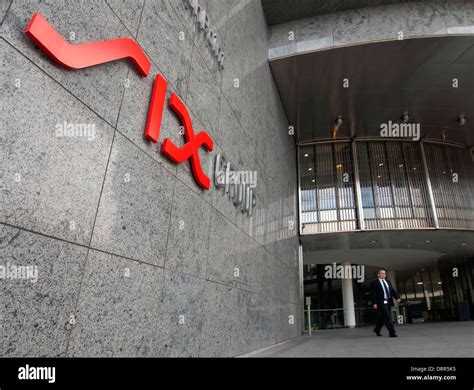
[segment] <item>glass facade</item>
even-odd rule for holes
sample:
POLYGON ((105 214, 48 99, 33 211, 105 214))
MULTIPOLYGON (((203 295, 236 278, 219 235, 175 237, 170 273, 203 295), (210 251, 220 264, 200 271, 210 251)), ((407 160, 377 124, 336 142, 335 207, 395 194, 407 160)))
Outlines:
POLYGON ((473 178, 473 163, 468 149, 455 146, 447 145, 401 141, 380 141, 346 141, 314 144, 299 147, 300 203, 300 234, 308 234, 360 230, 437 228, 474 229, 473 178))
POLYGON ((426 157, 427 165, 432 187, 433 194, 439 225, 439 227, 445 228, 464 229, 474 230, 474 188, 472 188, 474 182, 473 163, 470 153, 464 149, 436 144, 427 144, 424 146, 426 157))
POLYGON ((454 257, 439 262, 435 262, 423 268, 409 277, 398 281, 398 291, 402 300, 402 308, 405 307, 405 314, 410 322, 410 312, 414 306, 424 320, 466 320, 473 317, 473 288, 474 270, 471 256, 464 254, 459 254, 454 257), (459 275, 452 278, 453 270, 458 270, 459 275))
POLYGON ((432 217, 430 213, 430 205, 421 156, 418 144, 405 142, 357 142, 357 155, 359 163, 359 169, 361 201, 366 229, 386 229, 432 227, 432 217))
POLYGON ((322 232, 355 230, 357 226, 354 173, 351 144, 347 142, 342 142, 308 146, 300 148, 300 168, 301 190, 300 194, 301 204, 301 224, 304 234, 322 232))

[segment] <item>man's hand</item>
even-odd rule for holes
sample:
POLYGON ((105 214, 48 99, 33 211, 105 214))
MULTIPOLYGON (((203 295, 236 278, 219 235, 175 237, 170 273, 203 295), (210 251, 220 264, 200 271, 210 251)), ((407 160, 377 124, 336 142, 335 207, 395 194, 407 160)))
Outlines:
POLYGON ((397 299, 396 302, 399 303, 401 302, 401 299, 397 299))
POLYGON ((373 304, 373 309, 377 309, 378 308, 377 304, 373 304))

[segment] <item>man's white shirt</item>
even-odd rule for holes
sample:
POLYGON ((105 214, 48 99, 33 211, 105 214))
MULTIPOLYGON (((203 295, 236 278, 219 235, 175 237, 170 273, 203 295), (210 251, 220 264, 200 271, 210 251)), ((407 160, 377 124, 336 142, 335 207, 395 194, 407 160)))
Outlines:
POLYGON ((390 291, 390 289, 387 282, 384 280, 386 279, 378 278, 379 281, 382 286, 382 288, 384 295, 384 299, 387 300, 388 298, 386 291, 390 291), (386 288, 385 290, 384 285, 384 283, 386 288))

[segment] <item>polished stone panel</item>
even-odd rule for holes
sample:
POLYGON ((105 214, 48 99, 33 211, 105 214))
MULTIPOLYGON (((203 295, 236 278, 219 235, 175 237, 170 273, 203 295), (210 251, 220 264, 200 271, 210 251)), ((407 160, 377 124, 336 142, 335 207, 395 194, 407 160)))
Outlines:
POLYGON ((296 306, 287 302, 277 299, 275 305, 274 314, 275 312, 275 319, 277 326, 275 334, 277 343, 293 338, 299 335, 297 329, 297 324, 296 319, 297 315, 296 306))
POLYGON ((107 0, 107 3, 130 32, 131 32, 132 36, 136 37, 138 30, 139 25, 142 15, 143 7, 145 0, 128 0, 125 2, 122 0, 107 0))
MULTIPOLYGON (((188 106, 211 137, 219 142, 218 135, 218 122, 219 108, 221 93, 219 88, 201 56, 197 51, 193 51, 188 87, 186 95, 186 101, 188 106)), ((203 129, 196 128, 196 132, 203 129)))
MULTIPOLYGON (((211 73, 218 86, 220 86, 222 82, 223 67, 219 65, 218 60, 211 48, 207 38, 207 33, 203 30, 201 30, 199 24, 192 20, 187 23, 188 15, 183 15, 183 24, 189 24, 190 30, 194 38, 195 48, 193 55, 198 53, 201 57, 206 67, 211 73)), ((200 6, 205 9, 210 20, 209 28, 217 35, 217 43, 222 52, 224 50, 224 56, 227 52, 225 46, 225 25, 220 24, 220 26, 215 24, 212 16, 207 8, 207 4, 199 2, 200 6)), ((227 21, 226 6, 225 1, 221 1, 222 7, 225 11, 223 21, 227 21)), ((191 13, 186 9, 185 14, 191 13)), ((226 60, 224 57, 224 67, 226 60)), ((217 10, 215 11, 219 12, 221 11, 217 10)))
POLYGON ((269 53, 269 58, 273 58, 282 57, 288 56, 296 54, 297 47, 296 42, 297 36, 297 32, 296 30, 297 24, 291 22, 280 25, 271 28, 269 40, 270 44, 269 53))
POLYGON ((179 94, 184 99, 188 82, 188 77, 193 49, 193 42, 194 38, 186 31, 169 0, 157 0, 145 2, 142 19, 138 35, 138 40, 159 70, 179 94))
POLYGON ((270 28, 268 56, 270 60, 337 47, 365 44, 380 41, 439 36, 472 34, 474 30, 474 23, 471 16, 474 11, 474 6, 472 2, 462 1, 434 1, 430 2, 403 2, 399 4, 368 4, 374 6, 358 9, 348 10, 310 17, 276 25, 270 28), (296 38, 296 47, 289 46, 286 38, 289 31, 297 31, 296 38))
POLYGON ((162 266, 164 261, 172 203, 173 192, 176 179, 149 157, 143 154, 139 149, 120 134, 116 134, 102 194, 91 246, 114 254, 149 263, 162 266))
POLYGON ((166 262, 166 269, 205 278, 207 265, 211 211, 211 206, 205 201, 183 184, 179 180, 176 184, 172 210, 169 227, 166 262))
POLYGON ((152 91, 156 76, 160 73, 155 66, 152 66, 149 78, 143 78, 131 71, 127 78, 127 87, 125 91, 117 127, 118 131, 127 138, 171 173, 176 174, 177 169, 177 165, 165 156, 161 151, 164 140, 168 138, 176 144, 179 145, 182 138, 179 119, 169 107, 169 101, 171 94, 177 92, 170 86, 168 86, 163 111, 158 143, 155 144, 144 137, 151 100, 152 91))
POLYGON ((8 10, 11 5, 13 0, 4 0, 6 1, 2 1, 0 5, 0 22, 3 22, 4 18, 5 17, 8 10))
MULTIPOLYGON (((235 205, 230 197, 229 193, 225 193, 225 188, 217 188, 213 182, 212 192, 210 190, 211 199, 211 203, 214 209, 218 210, 221 213, 229 220, 232 221, 239 227, 245 231, 245 225, 251 222, 247 216, 241 212, 241 207, 235 205)), ((221 154, 223 156, 228 160, 226 161, 231 161, 231 168, 235 170, 235 165, 233 165, 231 158, 218 146, 215 151, 215 155, 221 154)), ((211 172, 215 171, 215 156, 214 157, 212 163, 212 168, 211 172)))
MULTIPOLYGON (((224 99, 222 98, 219 113, 218 111, 219 119, 219 137, 218 139, 219 145, 222 149, 222 152, 225 157, 231 164, 235 168, 243 165, 243 154, 244 152, 239 146, 245 142, 245 133, 229 103, 224 99)), ((246 144, 248 148, 250 145, 246 144)))
POLYGON ((275 320, 273 308, 273 300, 270 296, 258 294, 249 294, 248 313, 249 323, 252 328, 252 332, 249 336, 249 345, 242 350, 244 351, 256 350, 275 343, 275 320))
MULTIPOLYGON (((192 121, 195 134, 197 134, 201 131, 206 131, 212 139, 214 143, 214 147, 212 152, 207 150, 205 147, 200 147, 198 151, 199 156, 202 169, 205 174, 211 181, 211 190, 206 190, 197 183, 191 169, 191 162, 189 160, 177 165, 177 170, 176 174, 179 180, 187 186, 189 190, 193 191, 197 194, 204 200, 211 204, 213 193, 213 181, 215 156, 219 148, 217 141, 217 136, 203 126, 195 115, 194 115, 189 108, 189 112, 192 121)), ((186 140, 181 129, 178 140, 176 143, 177 146, 181 147, 185 144, 186 140)))
POLYGON ((406 4, 407 10, 405 11, 407 16, 408 34, 404 34, 411 37, 424 36, 447 35, 448 33, 445 24, 437 6, 433 3, 415 3, 411 4, 406 4))
POLYGON ((367 10, 363 9, 355 10, 337 13, 334 15, 333 36, 335 46, 341 46, 353 44, 363 41, 367 41, 370 40, 371 32, 370 27, 369 14, 367 10))
POLYGON ((369 9, 369 15, 372 32, 371 39, 375 40, 395 40, 408 34, 408 25, 406 15, 406 5, 402 4, 397 4, 383 7, 374 7, 369 9))
POLYGON ((2 279, 0 286, 2 299, 0 301, 1 322, 0 329, 0 357, 65 357, 73 317, 88 249, 61 241, 0 224, 0 263, 1 267, 14 266, 33 266, 37 269, 36 279, 2 279))
POLYGON ((200 3, 209 15, 212 24, 216 26, 218 29, 223 30, 221 33, 225 33, 227 22, 228 14, 231 10, 231 1, 225 0, 202 0, 198 3, 200 3))
POLYGON ((448 34, 474 34, 474 2, 466 1, 461 3, 455 2, 445 2, 438 5, 437 9, 442 17, 447 30, 448 34))
POLYGON ((40 232, 52 236, 82 244, 89 244, 114 130, 79 101, 2 40, 0 44, 1 59, 0 76, 2 87, 0 110, 0 120, 2 131, 2 154, 3 189, 0 213, 0 221, 40 232), (74 131, 77 125, 85 125, 91 131, 74 131), (67 126, 73 126, 71 133, 67 126))
MULTIPOLYGON (((240 319, 237 314, 241 308, 239 306, 239 297, 241 293, 238 289, 220 284, 214 283, 207 283, 203 296, 203 314, 204 312, 202 339, 206 341, 200 344, 200 356, 214 357, 219 356, 227 357, 234 356, 242 352, 242 348, 240 342, 242 335, 240 327, 240 319)), ((252 330, 246 329, 250 332, 252 330)))
MULTIPOLYGON (((222 89, 224 97, 220 99, 222 104, 224 104, 222 101, 225 98, 232 108, 237 119, 240 120, 242 113, 242 99, 244 84, 244 76, 243 67, 234 62, 233 58, 229 56, 226 61, 226 65, 223 71, 222 80, 222 89)), ((220 130, 223 131, 222 127, 220 130)))
POLYGON ((292 0, 292 6, 288 8, 288 0, 262 0, 262 4, 265 12, 265 17, 270 25, 282 23, 292 20, 319 15, 330 14, 342 11, 386 4, 406 2, 408 0, 292 0))
POLYGON ((160 303, 160 311, 158 328, 160 329, 161 336, 159 356, 172 357, 196 357, 200 355, 202 346, 209 341, 202 337, 204 330, 204 319, 205 315, 204 304, 204 294, 206 287, 210 283, 203 280, 186 275, 171 272, 167 270, 165 273, 165 278, 160 303))
POLYGON ((131 36, 125 27, 105 2, 96 2, 82 1, 72 4, 63 1, 51 2, 18 1, 13 3, 1 28, 1 35, 17 49, 35 64, 45 71, 55 80, 110 123, 115 126, 125 86, 124 81, 130 67, 135 72, 137 71, 127 60, 113 62, 80 70, 66 70, 52 62, 43 52, 39 51, 23 32, 34 13, 40 12, 55 29, 67 40, 73 44, 77 44, 131 36))
POLYGON ((162 334, 157 326, 159 320, 160 302, 163 284, 163 270, 157 267, 128 260, 91 250, 89 253, 76 312, 76 321, 72 334, 68 351, 68 356, 80 357, 125 357, 129 356, 140 357, 159 356, 162 334))
POLYGON ((251 272, 251 284, 252 292, 258 295, 276 296, 275 289, 276 285, 275 280, 274 271, 276 263, 275 258, 267 250, 258 244, 251 252, 253 262, 250 262, 251 272))
POLYGON ((248 290, 250 289, 250 270, 249 261, 247 255, 249 238, 240 230, 217 211, 213 211, 211 217, 211 228, 209 242, 209 253, 206 279, 233 286, 248 290))
POLYGON ((325 15, 307 19, 300 22, 297 28, 297 37, 296 50, 299 52, 309 50, 318 50, 327 49, 333 46, 334 43, 333 38, 333 26, 332 17, 325 15))
POLYGON ((228 59, 230 57, 238 66, 242 66, 244 55, 245 57, 246 35, 245 33, 250 22, 248 18, 246 18, 248 11, 252 9, 252 2, 247 0, 238 0, 234 1, 230 0, 226 23, 224 41, 223 47, 225 48, 226 56, 228 59))

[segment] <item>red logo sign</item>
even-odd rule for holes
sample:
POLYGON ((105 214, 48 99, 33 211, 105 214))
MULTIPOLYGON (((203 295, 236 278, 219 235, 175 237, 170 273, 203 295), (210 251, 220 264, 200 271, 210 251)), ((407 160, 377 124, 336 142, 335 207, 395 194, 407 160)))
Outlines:
MULTIPOLYGON (((188 111, 180 99, 176 94, 172 94, 169 103, 170 107, 178 116, 184 128, 184 135, 187 143, 179 149, 170 139, 165 139, 163 144, 162 151, 169 159, 176 163, 181 163, 190 159, 193 175, 195 180, 199 185, 207 190, 210 189, 210 180, 203 171, 200 161, 199 148, 203 145, 207 150, 212 151, 214 146, 213 141, 207 133, 203 131, 195 135, 190 115, 188 111)), ((145 133, 145 137, 154 143, 158 142, 161 125, 162 116, 167 86, 167 82, 161 75, 157 75, 155 79, 145 133)))
MULTIPOLYGON (((151 63, 139 45, 129 38, 122 38, 76 45, 69 44, 46 20, 40 13, 35 13, 26 28, 25 33, 44 53, 59 65, 71 69, 80 69, 126 58, 131 60, 142 76, 147 77, 150 71, 151 63)), ((161 151, 171 160, 176 163, 181 163, 190 159, 192 172, 196 182, 206 190, 210 190, 210 180, 205 174, 202 168, 199 155, 199 149, 203 146, 209 151, 213 151, 214 143, 210 136, 204 131, 195 134, 189 113, 184 104, 176 94, 171 94, 169 106, 178 116, 183 126, 186 143, 183 147, 179 148, 169 139, 165 139, 161 151)), ((145 133, 145 137, 154 143, 158 142, 166 93, 167 82, 161 75, 157 75, 154 83, 145 133)))

